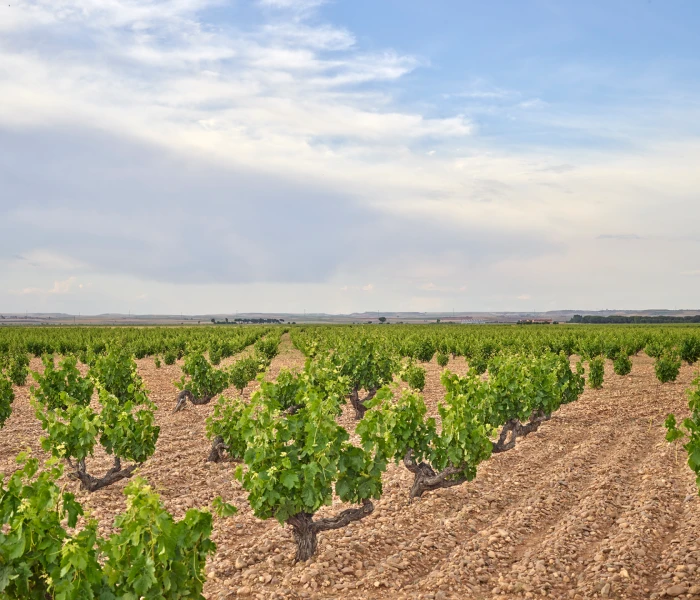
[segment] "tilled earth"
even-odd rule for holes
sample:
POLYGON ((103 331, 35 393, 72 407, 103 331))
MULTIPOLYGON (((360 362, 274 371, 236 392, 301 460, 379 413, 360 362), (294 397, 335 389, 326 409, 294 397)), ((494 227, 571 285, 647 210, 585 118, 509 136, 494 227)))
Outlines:
MULTIPOLYGON (((655 378, 652 359, 641 356, 634 358, 632 374, 618 378, 608 363, 603 390, 586 390, 578 402, 564 407, 536 432, 518 442, 516 448, 483 463, 474 482, 428 494, 412 504, 406 499, 412 476, 402 465, 391 465, 384 477, 384 494, 372 515, 346 528, 321 534, 318 556, 307 563, 293 564, 294 548, 291 532, 272 521, 261 521, 253 517, 240 484, 233 479, 234 465, 205 463, 209 448, 204 423, 213 406, 191 407, 172 415, 177 391, 172 382, 180 377, 180 364, 155 368, 152 359, 139 360, 139 370, 157 406, 161 432, 155 454, 139 471, 161 494, 166 507, 179 519, 190 507, 206 507, 219 495, 240 508, 236 517, 215 520, 216 553, 207 566, 206 598, 422 598, 426 599, 499 598, 700 598, 700 506, 695 483, 682 448, 665 443, 663 422, 668 412, 687 415, 686 391, 695 371, 684 364, 678 382, 661 385, 655 378)), ((12 416, 0 433, 0 472, 13 471, 16 452, 29 447, 36 456, 43 456, 39 443, 42 431, 28 402, 29 385, 18 388, 12 416)), ((123 482, 93 494, 79 491, 77 482, 65 481, 108 532, 115 514, 124 509, 123 482)), ((274 379, 282 367, 300 368, 305 360, 286 337, 266 376, 274 379)), ((433 414, 442 392, 439 367, 433 362, 427 366, 426 400, 433 414)), ((100 454, 88 462, 89 471, 99 474, 111 467, 110 458, 100 454)), ((457 358, 447 368, 464 374, 465 360, 457 358)), ((322 510, 320 516, 333 514, 344 508, 340 503, 322 510)), ((340 421, 352 430, 352 412, 346 410, 340 421)), ((243 392, 247 398, 257 385, 256 381, 243 392)), ((34 358, 31 367, 37 370, 41 363, 34 358)))

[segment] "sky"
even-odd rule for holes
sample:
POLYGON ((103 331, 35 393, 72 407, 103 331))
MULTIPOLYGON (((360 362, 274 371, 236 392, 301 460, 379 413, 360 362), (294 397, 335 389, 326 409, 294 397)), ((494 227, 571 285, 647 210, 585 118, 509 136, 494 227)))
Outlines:
POLYGON ((697 1, 547 0, 8 0, 0 9, 0 312, 187 314, 248 312, 499 311, 700 308, 700 5, 697 1))

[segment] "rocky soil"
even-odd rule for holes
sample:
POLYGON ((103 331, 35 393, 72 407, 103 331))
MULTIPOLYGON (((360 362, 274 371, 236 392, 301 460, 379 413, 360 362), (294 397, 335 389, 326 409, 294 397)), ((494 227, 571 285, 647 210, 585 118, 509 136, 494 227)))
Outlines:
MULTIPOLYGON (((695 370, 685 365, 677 382, 662 385, 655 379, 652 360, 642 355, 633 359, 633 371, 628 377, 617 377, 608 363, 603 390, 586 390, 578 402, 562 408, 535 433, 517 443, 517 447, 482 464, 474 482, 427 495, 412 504, 406 499, 411 477, 401 465, 391 466, 385 476, 385 493, 371 516, 345 529, 321 534, 318 557, 307 563, 293 564, 294 547, 290 531, 273 522, 263 522, 253 517, 240 484, 232 479, 234 465, 205 463, 209 448, 204 423, 213 406, 192 407, 171 415, 177 392, 172 382, 180 377, 180 364, 155 368, 152 358, 138 361, 139 369, 157 406, 161 434, 155 454, 140 471, 162 495, 166 507, 179 519, 189 507, 205 507, 219 494, 240 508, 235 518, 216 520, 214 537, 219 548, 207 568, 206 598, 394 598, 398 599, 529 598, 700 598, 700 499, 683 450, 665 443, 663 421, 668 413, 687 414, 685 390, 690 384, 695 370)), ((13 470, 15 453, 28 447, 39 457, 41 429, 28 402, 29 385, 18 388, 12 416, 0 433, 0 473, 13 470)), ((108 531, 115 513, 124 509, 123 482, 93 494, 78 491, 77 483, 65 481, 108 531)), ((275 378, 281 368, 303 366, 303 358, 286 336, 267 376, 275 378)), ((442 391, 439 381, 441 369, 433 362, 427 366, 426 399, 433 413, 442 391)), ((87 464, 99 473, 109 468, 112 461, 100 454, 87 464)), ((447 367, 463 374, 467 365, 458 357, 447 367)), ((352 411, 346 410, 341 419, 345 427, 353 427, 352 411)), ((323 515, 333 514, 344 508, 341 504, 322 510, 323 515)), ((248 398, 257 381, 243 392, 248 398)), ((35 358, 31 368, 41 367, 35 358)))

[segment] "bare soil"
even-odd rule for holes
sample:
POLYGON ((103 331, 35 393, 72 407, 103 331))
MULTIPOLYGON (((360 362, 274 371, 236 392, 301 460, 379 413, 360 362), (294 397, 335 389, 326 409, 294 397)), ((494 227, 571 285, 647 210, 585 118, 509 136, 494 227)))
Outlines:
MULTIPOLYGON (((162 430, 155 454, 139 471, 161 494, 166 507, 179 519, 191 507, 207 507, 218 494, 239 507, 239 513, 230 519, 215 519, 216 554, 207 565, 206 598, 381 598, 385 599, 540 598, 700 598, 700 500, 682 448, 665 443, 663 422, 668 412, 687 415, 686 393, 695 371, 684 364, 678 382, 662 385, 655 379, 652 359, 634 356, 632 374, 618 378, 608 362, 603 390, 586 390, 578 402, 566 406, 511 451, 495 456, 481 466, 474 482, 428 494, 419 501, 408 503, 411 474, 401 465, 391 465, 384 478, 384 495, 371 516, 345 529, 321 534, 317 558, 295 566, 292 533, 275 522, 254 519, 239 483, 233 480, 234 465, 205 463, 210 444, 205 435, 205 421, 213 406, 188 407, 172 415, 177 392, 172 382, 180 377, 180 363, 156 369, 152 359, 139 360, 139 370, 160 410, 156 414, 162 430)), ((0 432, 0 472, 12 472, 16 453, 29 447, 36 456, 43 456, 39 443, 42 431, 28 402, 29 384, 18 389, 12 416, 0 432)), ((124 509, 123 482, 93 494, 78 490, 77 482, 65 481, 108 532, 115 514, 124 509)), ((266 377, 275 378, 282 367, 300 368, 305 361, 286 335, 266 377)), ((441 369, 433 362, 427 365, 426 400, 433 414, 443 391, 439 381, 441 369)), ((101 452, 88 463, 90 468, 103 473, 112 463, 101 452)), ((354 427, 353 410, 346 409, 340 420, 347 427, 354 427)), ((460 357, 446 367, 462 374, 467 367, 460 357)), ((346 507, 339 503, 320 512, 328 516, 346 507)), ((255 381, 243 393, 247 398, 257 385, 255 381)), ((33 359, 31 367, 37 370, 41 362, 33 359)))

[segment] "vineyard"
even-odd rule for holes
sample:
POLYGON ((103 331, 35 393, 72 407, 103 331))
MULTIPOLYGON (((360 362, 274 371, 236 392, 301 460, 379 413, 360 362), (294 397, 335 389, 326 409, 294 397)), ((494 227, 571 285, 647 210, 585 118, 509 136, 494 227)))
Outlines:
POLYGON ((9 327, 0 329, 0 487, 0 599, 151 598, 625 598, 700 597, 700 374, 700 327, 688 325, 453 326, 448 325, 322 326, 236 325, 229 327, 9 327))

